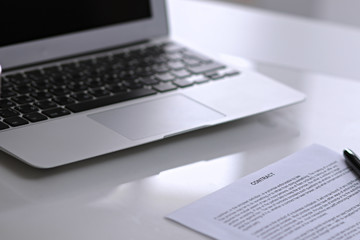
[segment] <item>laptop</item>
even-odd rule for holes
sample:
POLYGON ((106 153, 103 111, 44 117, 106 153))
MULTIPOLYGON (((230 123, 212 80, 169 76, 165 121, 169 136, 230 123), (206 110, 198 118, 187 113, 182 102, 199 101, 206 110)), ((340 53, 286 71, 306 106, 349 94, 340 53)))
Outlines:
POLYGON ((296 103, 305 99, 303 94, 267 77, 255 72, 232 68, 195 50, 175 42, 169 39, 165 0, 109 0, 78 2, 65 0, 57 3, 46 1, 32 1, 24 2, 20 5, 9 1, 2 5, 1 22, 7 26, 2 31, 0 42, 0 63, 2 67, 2 84, 0 100, 0 146, 1 150, 32 166, 39 168, 51 168, 159 140, 191 131, 220 124, 296 103))

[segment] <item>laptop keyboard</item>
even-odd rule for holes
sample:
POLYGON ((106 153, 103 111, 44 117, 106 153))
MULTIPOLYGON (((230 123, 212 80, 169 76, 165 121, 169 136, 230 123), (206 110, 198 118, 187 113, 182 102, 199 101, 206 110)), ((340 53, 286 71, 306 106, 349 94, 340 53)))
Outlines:
POLYGON ((208 58, 191 51, 174 43, 167 42, 120 52, 110 52, 77 60, 64 62, 10 74, 4 75, 2 79, 0 102, 0 130, 11 128, 64 116, 129 100, 189 87, 199 84, 239 74, 236 70, 230 69, 208 58))

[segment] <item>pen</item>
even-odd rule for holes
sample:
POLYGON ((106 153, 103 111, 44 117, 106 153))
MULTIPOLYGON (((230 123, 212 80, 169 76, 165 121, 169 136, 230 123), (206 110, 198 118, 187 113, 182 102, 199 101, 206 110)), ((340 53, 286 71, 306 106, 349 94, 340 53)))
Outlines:
POLYGON ((359 176, 360 176, 360 160, 359 158, 353 151, 349 149, 345 149, 343 152, 344 157, 346 162, 355 173, 359 176))

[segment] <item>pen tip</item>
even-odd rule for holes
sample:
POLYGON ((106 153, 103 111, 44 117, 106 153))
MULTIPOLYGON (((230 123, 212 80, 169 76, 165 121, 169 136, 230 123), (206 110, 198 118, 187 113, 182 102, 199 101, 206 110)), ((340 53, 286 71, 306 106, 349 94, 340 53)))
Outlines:
POLYGON ((345 154, 352 154, 353 153, 350 149, 346 148, 343 150, 344 155, 345 154))
POLYGON ((358 156, 350 149, 346 148, 348 149, 344 149, 343 155, 348 159, 358 159, 356 160, 360 161, 358 156))

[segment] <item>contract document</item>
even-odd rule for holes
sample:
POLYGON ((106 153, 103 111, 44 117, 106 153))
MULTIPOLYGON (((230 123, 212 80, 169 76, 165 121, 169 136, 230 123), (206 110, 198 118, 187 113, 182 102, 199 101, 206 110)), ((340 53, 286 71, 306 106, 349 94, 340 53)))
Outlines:
POLYGON ((328 239, 326 240, 360 239, 360 180, 346 164, 342 155, 319 145, 311 145, 311 146, 241 179, 199 200, 168 215, 168 218, 212 238, 219 239, 279 240, 284 239, 303 240, 328 239))

